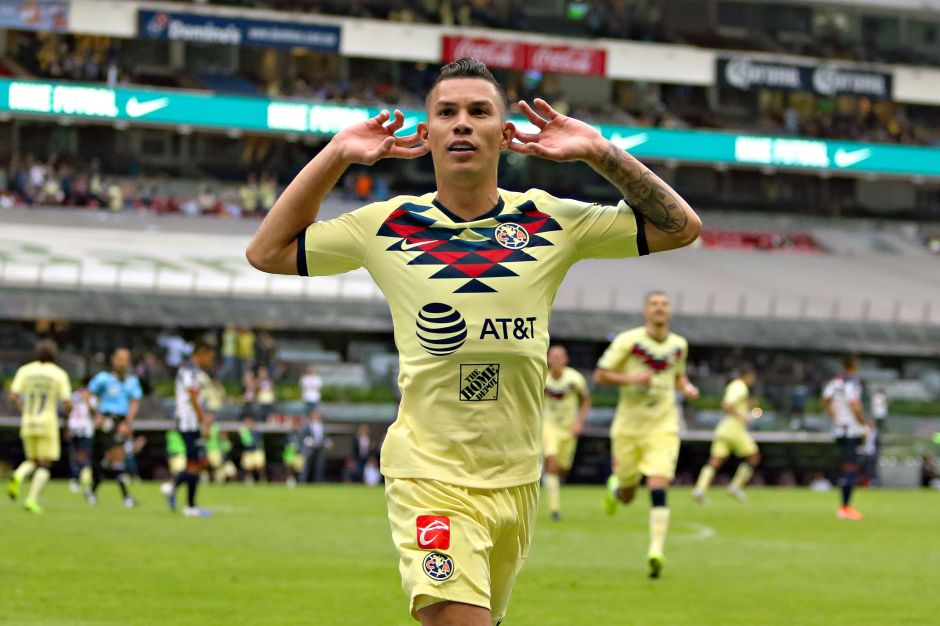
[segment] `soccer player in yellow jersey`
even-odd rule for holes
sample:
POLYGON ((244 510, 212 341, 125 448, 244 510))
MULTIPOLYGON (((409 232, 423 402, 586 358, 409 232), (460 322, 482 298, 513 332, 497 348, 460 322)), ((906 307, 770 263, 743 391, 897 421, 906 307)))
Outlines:
POLYGON ((546 378, 543 403, 543 426, 544 484, 549 496, 549 502, 552 520, 560 521, 560 483, 572 467, 578 440, 591 407, 591 398, 586 379, 578 371, 568 366, 568 354, 563 346, 556 345, 550 348, 548 354, 548 374, 546 378))
POLYGON ((49 479, 51 464, 60 459, 60 437, 58 419, 58 408, 60 401, 67 412, 71 411, 71 385, 67 373, 55 363, 58 350, 56 344, 50 340, 41 340, 36 347, 36 360, 19 368, 14 376, 8 397, 21 417, 20 436, 24 447, 25 459, 15 471, 8 485, 8 493, 11 499, 16 499, 23 481, 32 474, 32 481, 24 504, 26 509, 34 513, 42 513, 37 499, 49 479))
POLYGON ((752 476, 756 467, 760 461, 758 447, 748 432, 747 425, 755 418, 751 411, 757 407, 749 401, 750 390, 756 381, 755 371, 749 364, 741 367, 740 374, 727 385, 722 402, 722 406, 725 416, 716 428, 708 462, 702 469, 692 493, 693 498, 703 504, 706 500, 706 493, 716 473, 731 453, 742 459, 728 488, 728 493, 743 503, 746 498, 743 489, 752 476))
POLYGON ((556 291, 570 265, 585 257, 629 257, 686 246, 697 237, 701 222, 686 202, 642 164, 605 139, 591 126, 561 114, 541 100, 519 106, 538 131, 524 134, 508 121, 505 94, 482 62, 464 58, 445 66, 427 98, 427 118, 412 135, 397 137, 405 119, 397 110, 345 128, 299 173, 275 204, 246 249, 251 265, 266 272, 320 276, 366 268, 389 301, 400 358, 399 386, 402 394, 398 416, 386 435, 381 456, 392 537, 400 556, 399 569, 413 616, 426 625, 492 626, 503 618, 516 577, 527 556, 536 513, 541 460, 541 408, 546 372, 549 315, 556 291), (352 163, 370 165, 382 158, 417 158, 431 152, 437 192, 380 201, 332 220, 316 221, 319 205, 352 163), (584 160, 619 189, 626 199, 613 207, 561 199, 537 189, 517 193, 497 188, 498 161, 503 149, 556 161, 584 160))
POLYGON ((676 395, 677 390, 690 399, 698 398, 699 390, 686 377, 688 345, 684 338, 670 331, 671 309, 668 296, 659 290, 647 293, 644 310, 645 325, 623 332, 616 337, 599 360, 594 376, 596 383, 620 386, 620 394, 611 431, 613 473, 608 482, 605 507, 610 515, 616 511, 618 500, 627 505, 633 500, 641 476, 645 476, 652 504, 649 516, 650 545, 647 557, 650 577, 658 578, 664 564, 664 546, 670 515, 666 500, 666 491, 674 477, 679 448, 679 422, 676 395))

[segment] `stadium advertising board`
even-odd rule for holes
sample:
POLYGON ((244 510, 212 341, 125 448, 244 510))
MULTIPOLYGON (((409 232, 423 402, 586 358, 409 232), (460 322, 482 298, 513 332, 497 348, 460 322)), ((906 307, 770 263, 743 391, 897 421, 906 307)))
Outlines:
MULTIPOLYGON (((164 89, 110 88, 98 84, 0 79, 0 113, 7 115, 92 119, 135 123, 281 133, 330 135, 349 125, 378 114, 379 108, 221 95, 211 93, 164 89)), ((597 125, 598 129, 606 138, 638 157, 685 162, 737 164, 794 169, 940 177, 940 149, 923 147, 752 135, 692 130, 676 130, 605 125, 597 125)), ((426 116, 421 110, 404 110, 405 121, 401 133, 410 133, 426 116)), ((513 122, 526 131, 533 130, 526 119, 512 118, 513 122)))
POLYGON ((747 91, 764 89, 779 90, 797 90, 810 92, 825 97, 847 94, 878 99, 890 99, 892 95, 892 73, 868 69, 860 69, 838 64, 826 63, 815 65, 807 65, 777 61, 770 61, 743 56, 717 58, 717 76, 720 87, 747 91))
POLYGON ((606 51, 598 48, 546 45, 517 42, 508 40, 455 36, 444 36, 442 46, 442 56, 445 63, 464 57, 475 57, 489 66, 512 69, 545 71, 569 74, 604 76, 606 71, 606 51))
POLYGON ((5 0, 0 3, 0 27, 17 29, 64 32, 68 29, 69 5, 69 0, 5 0))
POLYGON ((179 12, 140 10, 138 14, 138 34, 140 38, 248 46, 291 48, 298 47, 338 53, 340 42, 340 30, 339 26, 234 18, 217 15, 209 16, 179 12))

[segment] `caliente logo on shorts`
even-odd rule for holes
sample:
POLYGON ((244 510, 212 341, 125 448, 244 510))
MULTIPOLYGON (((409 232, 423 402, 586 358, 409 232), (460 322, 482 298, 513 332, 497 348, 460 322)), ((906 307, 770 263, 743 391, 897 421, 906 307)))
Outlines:
POLYGON ((506 248, 515 250, 523 248, 529 243, 529 233, 525 228, 516 223, 509 222, 501 224, 495 229, 495 240, 501 245, 506 248))
POLYGON ((422 308, 416 321, 416 335, 421 346, 430 354, 434 356, 446 356, 454 353, 465 343, 467 336, 467 325, 460 312, 449 305, 442 303, 429 303, 422 308))
POLYGON ((422 515, 417 517, 416 521, 417 541, 419 548, 426 550, 447 550, 450 546, 450 523, 448 516, 422 515))
POLYGON ((452 558, 445 554, 437 552, 432 552, 425 557, 423 563, 423 568, 426 575, 434 581, 444 581, 448 579, 453 575, 455 567, 452 558))

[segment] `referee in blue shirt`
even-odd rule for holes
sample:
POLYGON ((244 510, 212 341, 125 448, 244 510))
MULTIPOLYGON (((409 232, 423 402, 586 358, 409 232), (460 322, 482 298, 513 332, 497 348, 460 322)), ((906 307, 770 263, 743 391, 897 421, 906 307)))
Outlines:
MULTIPOLYGON (((128 489, 130 478, 126 470, 124 444, 132 439, 133 425, 143 393, 138 377, 130 372, 131 354, 127 348, 117 348, 111 356, 111 370, 99 372, 89 383, 88 388, 98 399, 98 411, 94 444, 94 455, 92 492, 96 495, 98 486, 104 478, 115 478, 121 490, 124 505, 129 508, 137 504, 128 489)), ((93 496, 88 502, 95 505, 97 496, 93 496)))

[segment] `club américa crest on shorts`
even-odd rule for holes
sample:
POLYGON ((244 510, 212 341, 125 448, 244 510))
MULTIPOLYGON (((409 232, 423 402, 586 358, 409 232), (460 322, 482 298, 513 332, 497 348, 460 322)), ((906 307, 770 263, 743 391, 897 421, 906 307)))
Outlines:
POLYGON ((386 251, 396 253, 408 253, 415 255, 406 262, 410 266, 433 266, 436 270, 429 278, 434 280, 449 279, 454 280, 454 293, 496 293, 497 289, 487 279, 514 277, 519 276, 512 268, 515 264, 536 262, 538 258, 529 253, 535 248, 555 245, 543 235, 563 229, 556 220, 542 211, 531 200, 492 218, 496 225, 461 228, 446 228, 435 216, 427 214, 434 207, 404 202, 388 216, 376 233, 378 237, 386 237, 392 240, 386 251), (466 231, 470 231, 477 239, 460 237, 466 231))
POLYGON ((447 580, 453 575, 455 569, 453 559, 448 555, 438 552, 431 552, 424 557, 423 566, 424 573, 431 579, 440 582, 447 580))

